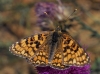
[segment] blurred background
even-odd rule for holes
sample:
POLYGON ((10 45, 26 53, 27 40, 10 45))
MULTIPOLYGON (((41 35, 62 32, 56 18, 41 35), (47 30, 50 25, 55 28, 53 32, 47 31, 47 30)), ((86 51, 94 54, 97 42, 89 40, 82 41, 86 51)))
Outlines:
MULTIPOLYGON (((50 25, 51 24, 44 25, 40 26, 42 25, 37 24, 38 17, 36 15, 35 8, 35 4, 42 1, 43 3, 43 1, 57 3, 55 4, 59 3, 55 0, 0 0, 0 74, 35 74, 36 72, 33 66, 27 63, 28 62, 24 59, 14 55, 9 51, 9 46, 10 46, 17 41, 18 41, 23 38, 27 37, 40 32, 43 32, 44 28, 46 30, 52 29, 50 25), (49 29, 46 28, 50 27, 49 28, 49 29)), ((78 9, 76 13, 73 15, 71 15, 75 17, 70 21, 69 20, 69 24, 71 24, 70 29, 69 27, 68 31, 74 39, 80 43, 80 45, 84 47, 89 55, 91 60, 91 74, 100 74, 100 0, 62 0, 62 5, 63 3, 65 7, 69 8, 68 12, 70 13, 76 8, 78 9)))

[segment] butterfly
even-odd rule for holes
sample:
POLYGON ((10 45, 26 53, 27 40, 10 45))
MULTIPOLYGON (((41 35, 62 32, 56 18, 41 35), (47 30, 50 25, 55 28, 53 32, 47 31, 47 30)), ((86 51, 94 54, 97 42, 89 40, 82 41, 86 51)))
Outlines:
POLYGON ((39 34, 34 35, 20 40, 21 41, 17 42, 10 47, 10 50, 13 54, 17 54, 15 55, 21 56, 27 59, 30 63, 36 67, 37 66, 49 66, 53 68, 62 70, 66 69, 71 66, 83 66, 89 63, 90 61, 90 59, 88 55, 84 49, 76 42, 68 32, 62 29, 60 28, 62 27, 58 27, 53 31, 47 32, 39 34))

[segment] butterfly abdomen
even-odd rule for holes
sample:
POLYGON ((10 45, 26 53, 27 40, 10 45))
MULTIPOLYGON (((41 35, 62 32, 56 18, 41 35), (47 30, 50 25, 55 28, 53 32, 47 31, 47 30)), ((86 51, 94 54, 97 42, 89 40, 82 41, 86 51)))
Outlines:
POLYGON ((50 42, 50 49, 49 54, 49 58, 48 59, 50 63, 53 58, 55 53, 55 52, 57 48, 57 43, 60 36, 59 36, 58 32, 54 32, 52 35, 52 40, 50 42))

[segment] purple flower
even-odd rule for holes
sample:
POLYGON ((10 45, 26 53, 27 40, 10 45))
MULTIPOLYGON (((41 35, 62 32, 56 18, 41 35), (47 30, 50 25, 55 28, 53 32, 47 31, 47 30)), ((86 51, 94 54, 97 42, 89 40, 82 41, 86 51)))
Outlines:
POLYGON ((54 29, 55 23, 53 22, 57 22, 61 20, 65 20, 70 14, 69 6, 67 7, 64 6, 60 1, 61 0, 58 0, 58 4, 53 3, 49 2, 40 2, 35 5, 35 11, 38 18, 37 21, 37 25, 41 27, 42 30, 50 30, 54 29), (52 28, 50 25, 52 24, 54 24, 52 28))
MULTIPOLYGON (((70 14, 69 6, 67 7, 64 6, 60 1, 61 0, 58 0, 59 4, 57 4, 49 2, 41 2, 36 4, 35 6, 35 10, 37 14, 38 17, 41 18, 47 18, 48 17, 54 19, 54 18, 57 19, 61 20, 68 17, 70 14), (47 14, 45 14, 46 11, 47 14)), ((71 8, 70 7, 70 9, 71 9, 71 8)))
POLYGON ((41 2, 36 4, 36 6, 35 6, 35 11, 36 11, 37 15, 39 18, 47 18, 49 14, 49 18, 50 16, 53 16, 56 10, 57 7, 57 4, 51 3, 50 2, 41 2), (45 12, 47 12, 45 13, 45 12), (46 14, 46 13, 48 13, 46 14))
POLYGON ((46 2, 39 2, 41 3, 37 3, 35 6, 35 10, 38 18, 37 21, 37 25, 41 27, 42 30, 47 30, 45 31, 49 30, 52 30, 53 29, 50 24, 51 24, 52 21, 50 20, 53 19, 56 11, 57 5, 57 4, 46 2))
POLYGON ((64 70, 60 70, 52 68, 48 66, 44 67, 37 67, 37 69, 39 73, 40 74, 90 74, 90 65, 89 64, 82 67, 71 66, 70 68, 64 70))

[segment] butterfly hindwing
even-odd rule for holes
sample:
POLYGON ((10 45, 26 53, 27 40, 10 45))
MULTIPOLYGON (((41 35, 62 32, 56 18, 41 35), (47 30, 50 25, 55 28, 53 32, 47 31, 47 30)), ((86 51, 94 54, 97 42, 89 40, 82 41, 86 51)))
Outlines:
POLYGON ((60 37, 57 43, 57 46, 58 44, 55 54, 54 52, 54 56, 50 64, 51 67, 54 68, 62 70, 68 68, 69 68, 69 66, 65 66, 63 63, 63 58, 65 57, 63 57, 62 44, 62 39, 60 37))
POLYGON ((33 66, 47 66, 48 64, 48 56, 47 52, 43 49, 40 49, 38 53, 37 51, 37 53, 34 57, 30 59, 29 57, 28 60, 33 66))
POLYGON ((22 56, 26 58, 30 58, 30 57, 34 56, 34 55, 39 48, 41 46, 42 46, 46 39, 48 35, 48 33, 43 33, 45 34, 39 34, 35 35, 22 39, 18 42, 17 41, 14 45, 13 43, 11 47, 10 46, 10 51, 14 54, 19 55, 17 56, 22 56))
POLYGON ((89 58, 84 49, 80 47, 78 43, 67 33, 63 33, 62 35, 63 39, 63 51, 64 61, 64 65, 72 66, 73 65, 78 66, 82 66, 89 63, 89 58))
POLYGON ((54 56, 50 66, 56 69, 58 69, 62 70, 68 68, 68 66, 65 66, 63 63, 63 57, 61 52, 59 51, 60 52, 56 52, 54 56))

